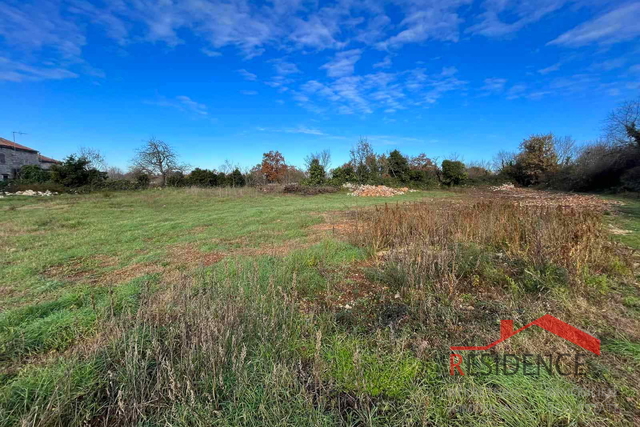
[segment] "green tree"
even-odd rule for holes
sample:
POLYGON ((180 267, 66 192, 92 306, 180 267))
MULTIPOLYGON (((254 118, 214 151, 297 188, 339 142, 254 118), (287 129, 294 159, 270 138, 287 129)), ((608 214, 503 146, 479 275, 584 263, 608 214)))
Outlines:
POLYGON ((188 186, 189 185, 204 187, 209 187, 217 185, 217 176, 215 172, 210 170, 205 169, 195 168, 189 175, 187 179, 188 186))
POLYGON ((326 173, 324 167, 320 163, 319 159, 315 158, 315 159, 311 160, 310 165, 308 172, 309 177, 307 181, 309 185, 313 185, 315 186, 324 184, 326 180, 326 173))
POLYGON ((389 155, 387 162, 389 174, 394 178, 402 182, 407 182, 409 179, 409 163, 406 157, 401 154, 398 150, 393 150, 389 155))
POLYGON ((354 168, 351 163, 347 163, 343 165, 336 168, 332 170, 332 181, 334 184, 341 185, 348 182, 354 183, 357 179, 354 168))
POLYGON ((232 173, 227 176, 227 179, 230 185, 234 187, 240 187, 245 186, 246 182, 245 177, 242 173, 238 168, 235 168, 232 172, 232 173))
POLYGON ((461 161, 444 160, 441 167, 442 169, 441 177, 443 184, 450 186, 463 184, 467 177, 465 167, 465 166, 461 161))
POLYGON ((521 152, 517 155, 513 169, 514 177, 518 183, 527 186, 540 184, 547 175, 556 172, 559 168, 557 155, 554 144, 554 138, 553 134, 546 134, 542 135, 534 135, 525 140, 521 144, 521 152))
POLYGON ((106 172, 101 172, 94 168, 89 168, 90 161, 83 157, 78 157, 71 155, 64 160, 62 164, 53 165, 50 170, 51 176, 51 180, 55 183, 60 184, 66 187, 79 187, 99 183, 104 181, 108 178, 106 172))

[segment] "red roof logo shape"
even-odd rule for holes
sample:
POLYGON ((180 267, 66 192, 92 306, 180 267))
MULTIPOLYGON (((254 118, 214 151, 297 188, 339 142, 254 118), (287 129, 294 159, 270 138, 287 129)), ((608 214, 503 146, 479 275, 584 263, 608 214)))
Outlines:
POLYGON ((497 340, 485 346, 450 346, 451 351, 462 350, 487 350, 532 326, 538 326, 595 354, 600 356, 600 340, 581 330, 548 314, 547 314, 515 331, 513 331, 513 320, 501 320, 500 339, 497 340))

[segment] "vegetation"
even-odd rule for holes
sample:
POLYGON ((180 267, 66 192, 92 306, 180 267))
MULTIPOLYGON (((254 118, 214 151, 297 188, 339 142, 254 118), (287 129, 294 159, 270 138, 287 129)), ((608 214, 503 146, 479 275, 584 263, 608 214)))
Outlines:
POLYGON ((74 188, 100 183, 106 180, 106 174, 90 166, 90 162, 87 158, 71 155, 64 160, 61 165, 53 165, 50 169, 50 173, 51 181, 55 184, 59 184, 65 187, 74 188))
POLYGON ((442 163, 442 181, 444 184, 449 186, 462 184, 466 179, 467 175, 466 174, 465 167, 463 163, 459 161, 444 160, 442 163))
POLYGON ((132 160, 133 168, 150 175, 157 175, 161 177, 163 187, 167 184, 167 178, 178 173, 182 173, 186 167, 178 164, 178 157, 173 148, 163 141, 159 140, 155 138, 151 138, 146 142, 144 146, 139 149, 134 159, 132 160))
MULTIPOLYGON (((397 196, 398 205, 385 206, 380 198, 354 198, 338 193, 306 197, 265 194, 253 188, 178 188, 173 189, 82 195, 64 195, 51 199, 1 198, 1 225, 0 302, 0 425, 371 425, 632 425, 638 417, 639 295, 630 251, 615 240, 638 249, 637 234, 610 236, 607 221, 629 230, 640 230, 637 201, 628 201, 616 217, 596 211, 517 205, 501 199, 480 200, 464 193, 420 192, 397 196), (548 312, 602 339, 603 355, 586 357, 586 376, 449 376, 449 345, 484 344, 496 340, 502 318, 522 325, 548 312)), ((514 337, 502 351, 538 353, 541 349, 572 354, 576 349, 538 329, 514 337)))

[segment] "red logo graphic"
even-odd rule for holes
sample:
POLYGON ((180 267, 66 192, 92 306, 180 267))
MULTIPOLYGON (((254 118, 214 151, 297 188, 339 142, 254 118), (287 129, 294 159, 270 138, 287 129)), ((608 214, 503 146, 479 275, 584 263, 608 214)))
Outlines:
MULTIPOLYGON (((534 325, 538 326, 595 354, 600 356, 600 340, 548 314, 514 331, 512 320, 501 320, 500 335, 499 339, 485 346, 451 346, 450 350, 454 351, 459 350, 487 350, 523 331, 534 325)), ((460 375, 465 375, 460 366, 463 361, 462 355, 453 353, 450 356, 450 374, 453 375, 456 369, 460 375)), ((567 375, 561 372, 559 367, 560 359, 570 355, 560 354, 556 360, 556 368, 561 375, 567 375)), ((527 358, 534 355, 524 355, 523 360, 525 372, 526 372, 526 365, 532 366, 527 362, 527 358)), ((579 355, 576 355, 576 374, 578 374, 578 367, 582 365, 579 360, 579 355)), ((551 366, 551 358, 548 365, 551 366)), ((509 355, 513 358, 516 355, 509 355)), ((506 358, 504 362, 506 368, 506 358)))
POLYGON ((513 320, 501 320, 500 338, 486 346, 450 346, 451 351, 460 350, 487 350, 530 327, 534 325, 538 326, 595 354, 600 356, 600 340, 550 315, 546 314, 540 318, 526 325, 515 331, 513 329, 513 320))

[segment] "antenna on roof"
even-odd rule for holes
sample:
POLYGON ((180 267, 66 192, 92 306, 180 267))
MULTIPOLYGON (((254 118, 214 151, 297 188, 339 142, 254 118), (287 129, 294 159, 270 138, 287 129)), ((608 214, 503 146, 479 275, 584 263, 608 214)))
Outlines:
POLYGON ((14 131, 12 132, 13 136, 13 141, 15 145, 16 141, 15 138, 16 134, 21 135, 26 135, 28 134, 20 131, 14 131))

